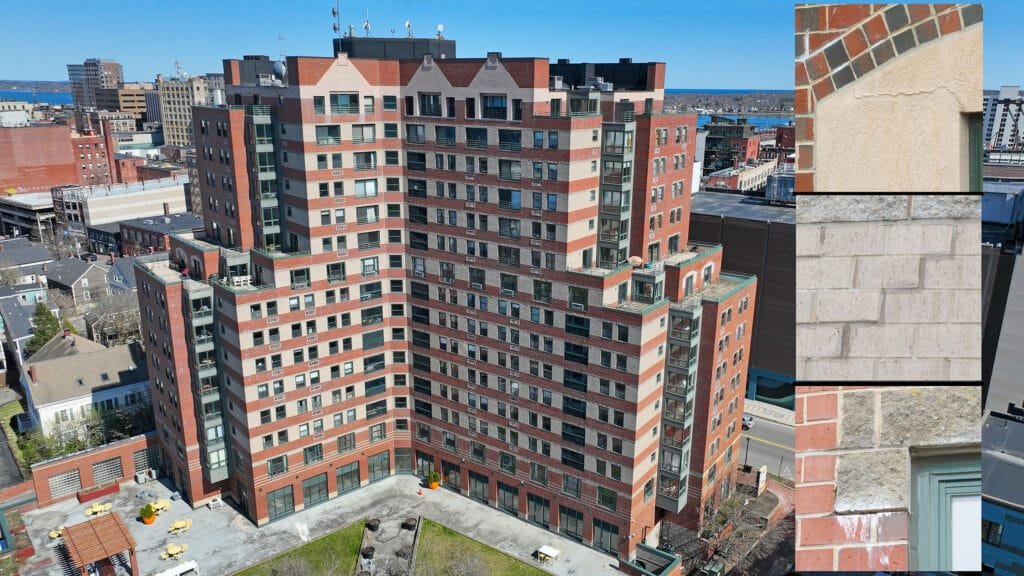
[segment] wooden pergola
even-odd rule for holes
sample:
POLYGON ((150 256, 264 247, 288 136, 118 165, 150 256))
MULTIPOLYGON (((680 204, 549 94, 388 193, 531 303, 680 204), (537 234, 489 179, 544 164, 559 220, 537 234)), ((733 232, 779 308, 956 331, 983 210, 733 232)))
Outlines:
POLYGON ((114 562, 110 559, 124 552, 128 555, 132 576, 141 576, 135 552, 136 542, 119 513, 113 512, 95 517, 85 522, 67 527, 64 532, 63 539, 71 565, 83 576, 89 576, 88 566, 92 565, 102 574, 114 574, 114 562))

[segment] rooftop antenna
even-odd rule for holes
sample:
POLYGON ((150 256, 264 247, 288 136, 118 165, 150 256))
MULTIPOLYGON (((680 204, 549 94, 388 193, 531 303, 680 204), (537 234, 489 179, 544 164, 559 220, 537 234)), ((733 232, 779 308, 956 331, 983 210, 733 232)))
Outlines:
POLYGON ((405 22, 405 26, 407 33, 407 37, 412 38, 413 36, 412 28, 412 24, 410 20, 406 20, 405 22))
POLYGON ((334 33, 337 34, 339 39, 341 38, 340 11, 340 0, 336 0, 336 5, 332 8, 331 12, 334 19, 333 28, 334 33))
POLYGON ((442 39, 443 37, 444 25, 442 24, 438 24, 437 27, 437 39, 442 39))
POLYGON ((281 61, 285 61, 286 60, 285 53, 285 44, 286 38, 282 36, 278 36, 277 39, 282 42, 281 43, 281 51, 280 55, 281 61))
POLYGON ((184 71, 180 60, 175 60, 175 77, 180 80, 184 79, 188 76, 184 71))
POLYGON ((370 28, 371 30, 370 22, 368 18, 368 8, 366 11, 366 19, 365 19, 363 24, 363 28, 367 37, 371 36, 370 35, 370 28))

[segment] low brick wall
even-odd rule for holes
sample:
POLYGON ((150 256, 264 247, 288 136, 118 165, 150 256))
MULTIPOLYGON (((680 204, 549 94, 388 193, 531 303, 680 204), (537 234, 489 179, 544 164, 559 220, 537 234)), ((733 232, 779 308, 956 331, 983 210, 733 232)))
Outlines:
POLYGON ((978 381, 981 377, 980 196, 945 195, 836 196, 814 195, 799 197, 797 216, 796 307, 797 379, 825 381, 899 380, 904 381, 978 381))
POLYGON ((870 387, 866 386, 796 386, 796 569, 801 571, 908 570, 909 560, 910 478, 911 448, 938 448, 979 444, 981 417, 980 386, 917 387, 909 386, 870 387))
POLYGON ((32 465, 32 483, 36 496, 38 508, 48 506, 56 502, 92 492, 99 488, 94 480, 93 465, 100 462, 114 458, 120 458, 123 474, 118 483, 132 478, 135 471, 133 457, 134 453, 158 445, 155 433, 130 438, 60 458, 32 465), (50 477, 78 469, 82 488, 76 492, 57 497, 51 496, 50 477))

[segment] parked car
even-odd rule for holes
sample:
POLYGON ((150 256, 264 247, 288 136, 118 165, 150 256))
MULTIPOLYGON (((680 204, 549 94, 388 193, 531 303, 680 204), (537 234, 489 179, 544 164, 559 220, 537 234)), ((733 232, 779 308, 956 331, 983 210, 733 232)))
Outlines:
POLYGON ((744 414, 742 417, 742 429, 746 430, 751 428, 754 423, 754 418, 750 415, 744 414))

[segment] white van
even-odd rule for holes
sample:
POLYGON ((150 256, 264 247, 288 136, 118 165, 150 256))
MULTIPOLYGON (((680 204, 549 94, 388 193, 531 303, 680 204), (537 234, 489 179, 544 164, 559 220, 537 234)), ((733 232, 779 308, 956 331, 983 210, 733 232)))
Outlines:
POLYGON ((191 560, 177 565, 169 569, 159 572, 153 576, 199 576, 197 561, 191 560))

